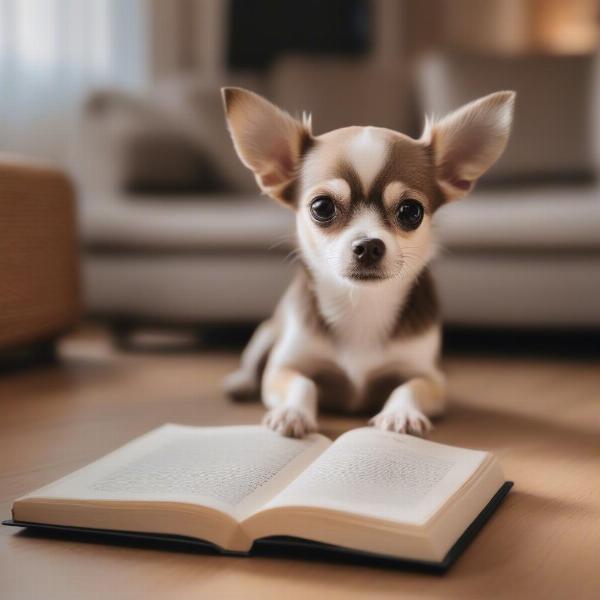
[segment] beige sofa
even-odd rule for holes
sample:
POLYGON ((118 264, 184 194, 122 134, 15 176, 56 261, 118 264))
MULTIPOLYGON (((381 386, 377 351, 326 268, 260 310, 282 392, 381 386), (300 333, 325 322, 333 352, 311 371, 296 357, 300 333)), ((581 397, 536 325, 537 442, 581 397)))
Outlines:
MULTIPOLYGON (((225 129, 218 90, 189 80, 166 85, 144 99, 115 92, 97 92, 86 104, 81 169, 82 204, 80 214, 84 249, 85 295, 88 311, 122 322, 214 323, 253 322, 268 316, 292 274, 293 223, 293 215, 257 193, 252 176, 238 162, 225 129)), ((600 192, 590 176, 589 181, 538 183, 478 188, 470 199, 444 208, 438 214, 441 249, 434 266, 447 323, 472 326, 597 327, 600 323, 600 192)), ((319 117, 319 97, 309 78, 318 76, 321 87, 327 79, 322 72, 297 61, 275 73, 267 90, 254 82, 240 82, 262 92, 292 111, 302 107, 302 85, 293 90, 291 81, 302 81, 307 92, 306 108, 314 109, 317 133, 328 127, 319 117)), ((408 105, 396 112, 377 101, 375 123, 404 129, 413 122, 408 105)), ((370 113, 365 98, 344 113, 344 118, 359 123, 370 113)), ((338 71, 348 84, 361 76, 359 63, 338 71)), ((517 113, 517 123, 528 115, 526 106, 517 113)), ((369 76, 390 82, 388 72, 369 76)), ((333 121, 337 113, 329 107, 327 111, 333 121)))

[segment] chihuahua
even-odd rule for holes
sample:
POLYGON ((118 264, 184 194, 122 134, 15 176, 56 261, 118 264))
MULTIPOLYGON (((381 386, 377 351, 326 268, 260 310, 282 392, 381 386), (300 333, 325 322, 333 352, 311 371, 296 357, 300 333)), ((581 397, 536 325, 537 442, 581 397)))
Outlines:
POLYGON ((515 92, 500 91, 467 104, 439 121, 427 120, 422 136, 417 140, 387 128, 354 126, 342 128, 317 136, 312 134, 310 116, 297 120, 253 92, 231 87, 222 90, 227 123, 239 159, 253 172, 260 190, 294 211, 301 267, 270 319, 260 325, 242 355, 240 369, 226 378, 225 391, 235 399, 260 394, 268 410, 263 422, 273 430, 287 436, 302 437, 316 429, 317 406, 351 412, 378 411, 369 423, 380 429, 422 435, 432 427, 429 418, 442 414, 445 405, 444 378, 438 365, 441 341, 441 322, 432 279, 427 266, 437 250, 432 230, 432 218, 439 207, 466 195, 478 179, 503 153, 511 129, 515 92))

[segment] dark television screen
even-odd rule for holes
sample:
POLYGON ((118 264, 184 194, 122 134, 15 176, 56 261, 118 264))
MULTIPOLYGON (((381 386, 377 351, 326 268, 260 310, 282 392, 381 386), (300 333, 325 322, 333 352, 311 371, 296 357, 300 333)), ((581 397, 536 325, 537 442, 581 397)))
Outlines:
POLYGON ((371 12, 369 0, 231 0, 230 5, 228 45, 228 66, 233 69, 248 68, 260 69, 266 67, 279 55, 287 52, 338 55, 359 55, 368 51, 371 12))

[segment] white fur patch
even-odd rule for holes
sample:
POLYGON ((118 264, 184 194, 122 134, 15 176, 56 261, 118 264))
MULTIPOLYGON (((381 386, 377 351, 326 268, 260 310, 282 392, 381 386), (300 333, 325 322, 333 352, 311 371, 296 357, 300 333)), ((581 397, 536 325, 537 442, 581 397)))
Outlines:
POLYGON ((348 244, 352 240, 362 237, 372 237, 385 238, 384 241, 388 241, 393 240, 393 236, 386 230, 381 221, 381 218, 375 210, 370 208, 363 208, 352 220, 347 232, 344 232, 344 236, 348 239, 348 244))
POLYGON ((312 198, 321 193, 329 194, 342 201, 348 201, 350 198, 350 186, 346 180, 339 178, 327 180, 307 190, 305 196, 308 198, 312 198))
POLYGON ((407 188, 402 182, 398 181, 393 181, 386 186, 383 193, 383 198, 386 205, 389 206, 394 202, 398 200, 402 194, 407 188))
MULTIPOLYGON (((365 384, 372 373, 384 368, 403 374, 408 379, 417 375, 428 377, 441 384, 443 380, 436 363, 440 347, 440 328, 436 324, 420 335, 406 339, 389 340, 388 335, 396 320, 398 312, 410 289, 410 283, 397 278, 371 286, 344 288, 333 281, 317 278, 316 283, 320 310, 327 321, 337 332, 337 340, 304 327, 300 317, 302 313, 294 298, 287 297, 282 306, 282 334, 271 355, 267 367, 267 373, 285 365, 313 364, 317 362, 334 363, 346 374, 358 392, 356 397, 347 399, 358 403, 366 401, 362 396, 365 384)), ((269 409, 281 405, 281 399, 262 396, 269 409)), ((360 404, 348 404, 348 408, 358 408, 360 404)))
POLYGON ((349 161, 358 174, 363 186, 363 190, 368 190, 377 175, 383 167, 387 156, 387 145, 384 136, 374 128, 370 127, 364 127, 350 142, 346 154, 349 161))

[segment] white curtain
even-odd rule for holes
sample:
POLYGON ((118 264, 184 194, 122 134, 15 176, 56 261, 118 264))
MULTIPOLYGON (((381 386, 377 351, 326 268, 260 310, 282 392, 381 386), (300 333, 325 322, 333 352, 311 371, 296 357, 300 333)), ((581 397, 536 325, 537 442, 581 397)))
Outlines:
POLYGON ((0 0, 0 149, 67 162, 70 137, 76 124, 77 109, 86 92, 93 86, 110 85, 132 88, 142 85, 146 76, 145 37, 146 2, 142 0, 0 0))

